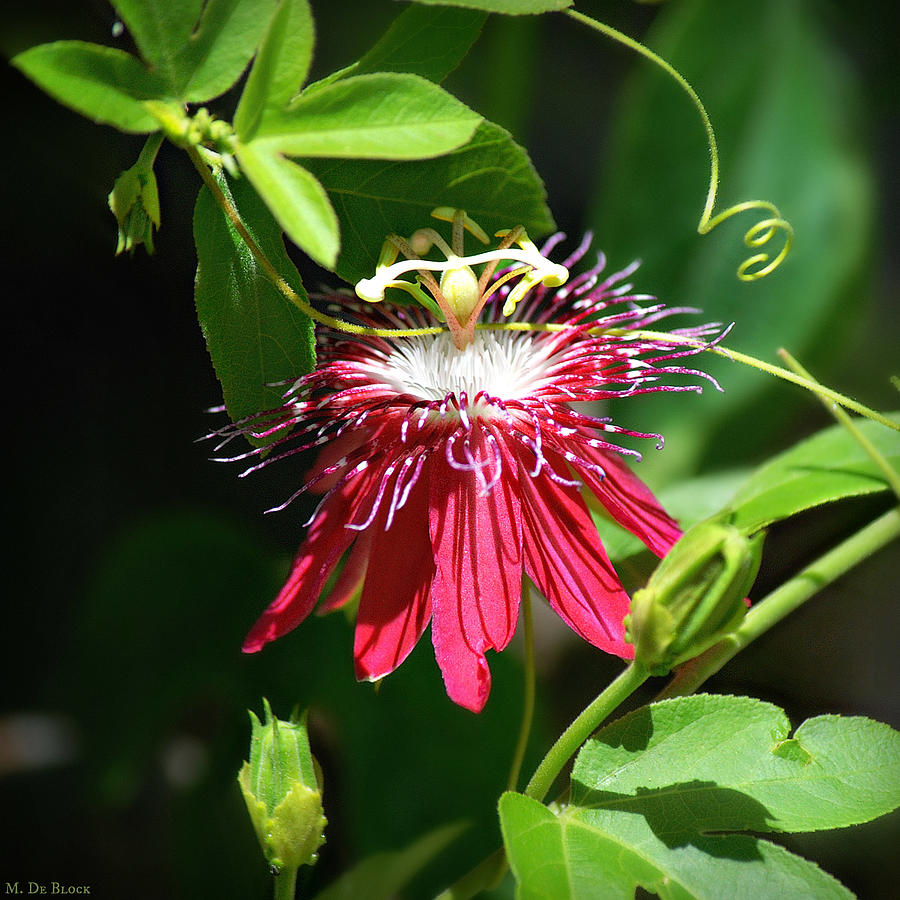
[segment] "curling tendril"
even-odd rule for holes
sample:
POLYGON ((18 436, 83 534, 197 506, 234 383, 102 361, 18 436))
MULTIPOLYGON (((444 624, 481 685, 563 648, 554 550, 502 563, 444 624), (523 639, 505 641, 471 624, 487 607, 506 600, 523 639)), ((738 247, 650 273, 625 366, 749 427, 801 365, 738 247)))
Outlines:
POLYGON ((770 215, 749 228, 744 236, 744 244, 751 249, 763 247, 780 231, 784 232, 784 246, 774 257, 766 251, 755 253, 743 261, 736 271, 740 280, 749 282, 762 278, 779 266, 789 253, 793 240, 793 227, 783 218, 775 205, 767 201, 755 200, 740 202, 713 216, 719 180, 719 164, 716 137, 708 114, 697 93, 685 78, 673 66, 644 45, 611 27, 572 9, 567 9, 565 15, 599 32, 645 57, 674 79, 690 99, 699 114, 704 127, 711 158, 710 178, 706 202, 697 230, 700 235, 706 235, 719 224, 737 214, 753 209, 764 211, 770 215))

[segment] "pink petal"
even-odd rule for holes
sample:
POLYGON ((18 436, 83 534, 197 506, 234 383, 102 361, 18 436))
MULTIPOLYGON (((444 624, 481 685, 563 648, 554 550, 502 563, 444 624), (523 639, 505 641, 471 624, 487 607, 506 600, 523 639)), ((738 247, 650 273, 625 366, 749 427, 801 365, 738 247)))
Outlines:
POLYGON ((428 528, 428 493, 426 464, 406 504, 396 511, 390 529, 384 530, 389 503, 385 501, 367 533, 371 535, 371 551, 356 623, 354 646, 356 677, 360 680, 376 680, 392 672, 408 655, 424 631, 431 616, 429 591, 434 570, 434 564, 428 528))
MULTIPOLYGON (((486 496, 481 494, 482 487, 474 472, 460 471, 437 459, 431 485, 430 530, 436 568, 432 591, 433 612, 432 635, 437 659, 450 697, 460 705, 477 712, 485 705, 490 688, 490 674, 484 655, 487 649, 503 650, 516 628, 521 589, 522 545, 521 515, 514 470, 505 464, 502 476, 486 496)), ((471 432, 472 452, 476 458, 491 458, 479 425, 471 432)))
MULTIPOLYGON (((523 456, 524 451, 516 447, 515 452, 519 460, 519 482, 522 488, 525 569, 560 617, 583 638, 603 650, 625 658, 633 657, 634 647, 625 642, 622 620, 629 611, 630 602, 606 554, 587 509, 577 489, 557 484, 544 472, 533 478, 528 475, 530 464, 523 456)), ((556 472, 567 472, 563 459, 545 448, 547 459, 556 472)))
POLYGON ((616 454, 589 447, 583 447, 578 451, 604 469, 605 478, 590 470, 577 468, 577 475, 596 496, 615 521, 643 541, 653 553, 662 558, 683 533, 676 521, 664 510, 648 487, 634 474, 623 460, 616 454))
POLYGON ((372 529, 367 529, 360 534, 347 557, 341 570, 332 588, 325 599, 321 602, 316 610, 316 615, 325 615, 342 607, 352 598, 362 584, 365 576, 370 554, 372 539, 372 529))
POLYGON ((358 537, 359 532, 345 527, 353 518, 380 478, 380 466, 372 470, 365 470, 342 486, 327 498, 315 517, 294 561, 288 580, 275 599, 253 626, 244 641, 242 649, 245 653, 258 652, 265 644, 282 636, 297 626, 308 616, 315 604, 329 575, 351 543, 358 537))

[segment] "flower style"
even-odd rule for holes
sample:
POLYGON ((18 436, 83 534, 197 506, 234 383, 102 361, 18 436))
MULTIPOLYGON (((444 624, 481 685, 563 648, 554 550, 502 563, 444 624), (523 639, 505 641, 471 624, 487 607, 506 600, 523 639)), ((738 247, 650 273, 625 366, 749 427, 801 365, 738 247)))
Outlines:
MULTIPOLYGON (((570 405, 656 391, 701 390, 698 385, 670 386, 659 381, 668 374, 708 377, 673 361, 700 350, 717 325, 671 331, 694 340, 690 348, 634 332, 678 311, 634 292, 627 280, 638 264, 601 280, 605 258, 561 288, 570 268, 587 254, 590 236, 559 267, 545 256, 563 237, 556 234, 539 252, 520 228, 506 234, 498 251, 463 258, 461 231, 477 229, 464 214, 436 209, 438 218, 454 218, 453 251, 430 229, 388 243, 376 278, 360 283, 358 294, 379 301, 386 286, 403 288, 443 316, 451 329, 409 337, 325 333, 318 368, 289 387, 282 408, 217 432, 227 439, 239 433, 272 440, 275 451, 248 471, 310 448, 321 448, 301 490, 323 494, 284 588, 246 636, 244 652, 255 652, 300 624, 317 604, 330 575, 345 561, 319 610, 335 610, 360 592, 353 653, 358 680, 379 680, 400 666, 430 623, 435 655, 451 700, 475 712, 482 710, 491 686, 485 651, 505 649, 516 630, 523 570, 571 629, 600 649, 627 659, 634 654, 622 627, 630 602, 600 541, 587 505, 598 505, 661 557, 680 536, 680 529, 620 457, 636 453, 609 442, 616 434, 660 438, 627 430, 570 405), (447 264, 419 259, 436 242, 446 252, 447 264), (420 273, 416 284, 399 278, 406 270, 420 273), (500 259, 505 266, 487 288, 500 259), (470 267, 485 262, 480 278, 470 267), (430 273, 443 270, 440 285, 430 273), (398 251, 409 259, 394 264, 398 251)), ((372 329, 428 329, 434 317, 419 305, 382 308, 343 299, 342 311, 372 329)))

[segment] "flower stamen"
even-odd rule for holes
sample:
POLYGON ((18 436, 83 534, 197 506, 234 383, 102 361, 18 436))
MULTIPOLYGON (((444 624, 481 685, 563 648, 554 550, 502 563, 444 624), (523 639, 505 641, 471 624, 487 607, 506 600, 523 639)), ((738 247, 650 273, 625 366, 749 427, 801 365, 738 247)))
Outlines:
POLYGON ((404 290, 433 312, 436 303, 448 325, 456 348, 461 351, 472 342, 477 320, 488 298, 502 285, 516 277, 520 280, 507 296, 503 309, 504 316, 512 315, 517 305, 531 289, 539 285, 557 287, 565 283, 569 274, 565 266, 549 261, 528 237, 522 225, 496 233, 502 239, 497 249, 465 256, 464 232, 468 231, 484 244, 489 240, 484 231, 462 210, 439 207, 432 212, 433 217, 452 223, 452 248, 433 227, 419 229, 407 240, 395 234, 389 235, 382 248, 374 277, 357 282, 356 293, 362 300, 374 303, 382 301, 388 287, 404 290), (499 263, 521 262, 522 265, 504 273, 492 286, 487 286, 499 263), (444 261, 421 258, 435 247, 444 254, 444 261), (414 271, 419 275, 415 284, 401 277, 414 271), (484 266, 479 277, 471 267, 484 266), (439 285, 433 273, 442 272, 439 285), (424 293, 423 286, 431 293, 433 301, 424 293), (407 259, 396 260, 401 252, 407 259))

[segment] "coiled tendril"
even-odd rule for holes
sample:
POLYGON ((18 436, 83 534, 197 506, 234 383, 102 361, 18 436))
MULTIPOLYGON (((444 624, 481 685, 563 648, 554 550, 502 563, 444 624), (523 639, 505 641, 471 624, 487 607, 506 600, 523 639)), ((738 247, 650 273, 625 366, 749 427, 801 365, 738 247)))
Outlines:
POLYGON ((742 201, 713 216, 719 180, 719 164, 716 138, 708 113, 696 92, 686 79, 669 63, 642 44, 611 27, 574 10, 566 9, 566 15, 644 56, 668 74, 687 94, 700 115, 706 134, 711 160, 710 179, 706 202, 697 230, 700 235, 706 235, 719 224, 737 214, 754 209, 766 211, 770 216, 758 222, 746 231, 743 241, 751 249, 764 246, 780 231, 784 232, 784 246, 773 258, 769 252, 756 253, 745 259, 737 269, 737 277, 743 281, 750 282, 766 276, 779 266, 789 253, 793 240, 793 227, 783 218, 775 205, 768 201, 756 200, 742 201))

